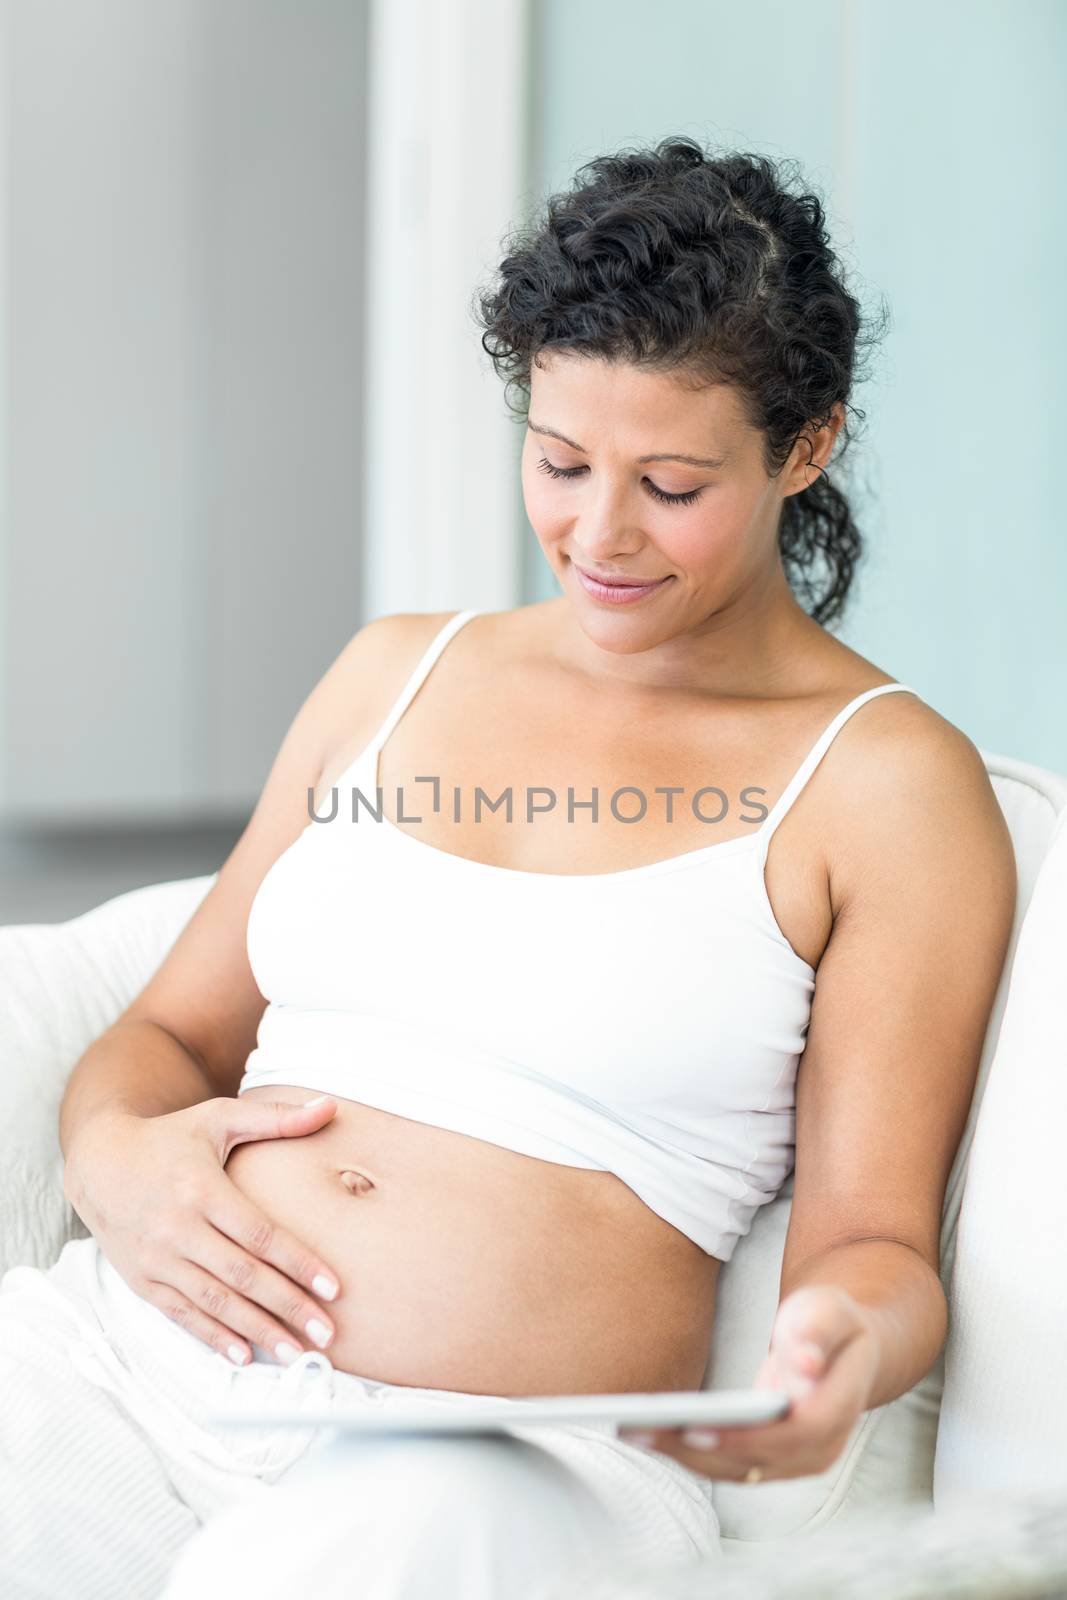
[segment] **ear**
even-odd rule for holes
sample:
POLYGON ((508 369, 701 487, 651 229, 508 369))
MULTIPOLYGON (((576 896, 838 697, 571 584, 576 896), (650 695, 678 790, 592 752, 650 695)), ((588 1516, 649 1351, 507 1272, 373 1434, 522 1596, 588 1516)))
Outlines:
POLYGON ((783 496, 791 495, 802 491, 814 483, 825 468, 833 451, 837 436, 845 420, 844 406, 837 402, 826 420, 821 424, 814 424, 803 430, 798 438, 784 475, 783 496))

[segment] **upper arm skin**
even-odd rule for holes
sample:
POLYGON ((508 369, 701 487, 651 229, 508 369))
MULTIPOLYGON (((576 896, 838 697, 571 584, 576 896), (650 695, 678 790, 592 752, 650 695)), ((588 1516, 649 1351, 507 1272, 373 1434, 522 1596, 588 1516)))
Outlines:
POLYGON ((266 1004, 249 966, 246 942, 248 918, 253 899, 268 869, 309 824, 308 790, 315 788, 334 747, 354 731, 367 742, 384 717, 390 697, 399 691, 437 618, 418 614, 394 614, 373 619, 358 630, 301 704, 280 746, 251 817, 213 884, 154 975, 117 1021, 149 1020, 166 1029, 197 1057, 221 1095, 235 1095, 266 1004))
POLYGON ((831 877, 833 929, 818 968, 810 1022, 797 1080, 795 1189, 782 1269, 781 1295, 805 1261, 851 1239, 892 1239, 910 1246, 939 1272, 941 1214, 947 1181, 969 1111, 985 1035, 1011 933, 1016 899, 1016 866, 1010 835, 978 750, 964 734, 923 704, 912 702, 853 745, 836 793, 831 877))

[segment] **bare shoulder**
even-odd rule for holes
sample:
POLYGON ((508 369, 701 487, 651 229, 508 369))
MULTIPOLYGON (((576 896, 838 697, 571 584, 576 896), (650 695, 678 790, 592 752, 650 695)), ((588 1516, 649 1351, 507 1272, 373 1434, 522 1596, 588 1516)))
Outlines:
POLYGON ((1010 833, 979 749, 968 735, 914 693, 895 693, 878 696, 849 720, 837 763, 837 779, 827 800, 834 847, 831 869, 832 898, 836 904, 881 880, 888 886, 905 874, 916 884, 922 878, 925 892, 962 893, 960 912, 965 915, 975 895, 999 902, 1002 911, 1015 897, 1015 858, 1010 833))
POLYGON ((855 805, 892 793, 924 797, 932 807, 954 793, 962 806, 985 811, 991 803, 999 811, 982 755, 969 736, 912 691, 881 695, 859 709, 846 726, 851 736, 843 741, 839 767, 855 805))
MULTIPOLYGON (((347 646, 348 664, 352 674, 361 678, 369 665, 382 675, 382 693, 389 699, 389 688, 396 694, 417 661, 439 631, 460 612, 456 609, 438 612, 385 614, 364 625, 347 646)), ((553 601, 517 606, 509 609, 477 611, 471 623, 463 628, 464 650, 483 668, 529 654, 550 637, 553 601)))
POLYGON ((356 738, 369 737, 393 700, 434 636, 457 611, 430 613, 386 613, 363 624, 338 654, 320 685, 319 710, 325 760, 320 772, 324 771, 332 755, 356 738))
POLYGON ((362 625, 341 652, 337 663, 342 669, 361 674, 370 666, 387 670, 394 664, 402 664, 413 652, 421 653, 433 637, 457 611, 425 613, 387 613, 372 619, 362 625))

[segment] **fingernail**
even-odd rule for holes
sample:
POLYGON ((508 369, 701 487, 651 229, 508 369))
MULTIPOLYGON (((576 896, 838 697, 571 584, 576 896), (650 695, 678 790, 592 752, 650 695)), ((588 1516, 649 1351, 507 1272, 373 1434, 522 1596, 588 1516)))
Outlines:
POLYGON ((815 1386, 815 1380, 807 1375, 796 1375, 791 1378, 789 1387, 793 1395, 798 1398, 802 1398, 811 1392, 815 1386))
POLYGON ((313 1278, 312 1289, 319 1297, 331 1301, 338 1293, 338 1285, 323 1274, 318 1274, 313 1278))
POLYGON ((322 1103, 330 1098, 327 1094, 322 1094, 304 1103, 302 1108, 306 1109, 322 1103))
POLYGON ((711 1449, 719 1444, 719 1433, 699 1428, 682 1430, 682 1443, 701 1449, 711 1449))
POLYGON ((275 1348, 275 1352, 281 1362, 288 1365, 298 1359, 301 1353, 296 1347, 285 1341, 280 1341, 275 1348))
POLYGON ((653 1432, 642 1430, 635 1430, 631 1431, 620 1432, 619 1437, 627 1442, 639 1447, 649 1448, 653 1445, 655 1436, 653 1432))
POLYGON ((318 1319, 312 1318, 306 1324, 306 1332, 321 1349, 326 1345, 331 1337, 329 1328, 318 1319))
POLYGON ((228 1355, 232 1362, 237 1365, 241 1365, 246 1364, 247 1358, 247 1352, 239 1346, 231 1345, 228 1349, 228 1355))

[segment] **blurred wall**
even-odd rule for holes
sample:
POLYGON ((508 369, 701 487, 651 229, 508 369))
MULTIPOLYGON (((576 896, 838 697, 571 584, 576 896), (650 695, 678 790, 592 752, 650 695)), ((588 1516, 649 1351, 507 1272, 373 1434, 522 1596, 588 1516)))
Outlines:
POLYGON ((336 0, 9 0, 0 13, 3 268, 0 289, 5 405, 0 608, 3 701, 0 705, 0 820, 58 823, 211 821, 251 810, 286 728, 301 701, 360 624, 361 421, 365 6, 336 0))
MULTIPOLYGON (((916 691, 983 748, 1067 772, 1067 533, 1062 526, 1057 447, 1067 428, 1067 393, 1061 376, 1065 347, 1063 172, 1067 164, 1067 6, 1060 0, 945 0, 936 7, 913 0, 815 0, 796 8, 774 0, 676 0, 651 12, 637 0, 543 0, 535 9, 534 182, 540 192, 566 187, 579 164, 606 150, 684 132, 706 143, 795 158, 827 204, 833 237, 870 308, 886 299, 893 321, 871 363, 872 381, 852 396, 867 413, 864 443, 852 446, 856 508, 869 548, 839 633, 851 646, 916 691)), ((524 596, 531 600, 559 592, 524 516, 524 596)))

